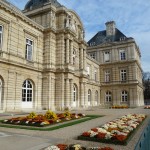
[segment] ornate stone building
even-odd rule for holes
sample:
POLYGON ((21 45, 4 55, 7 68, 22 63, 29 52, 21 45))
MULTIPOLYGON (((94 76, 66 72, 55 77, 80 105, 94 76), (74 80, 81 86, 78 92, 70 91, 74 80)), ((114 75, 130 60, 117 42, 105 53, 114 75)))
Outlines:
POLYGON ((138 106, 144 105, 143 96, 142 73, 141 63, 140 60, 141 54, 139 48, 136 43, 134 39, 130 37, 126 37, 122 32, 117 29, 114 21, 111 21, 106 23, 106 30, 98 32, 92 39, 88 42, 89 46, 87 49, 88 54, 94 59, 98 61, 100 65, 100 92, 101 90, 100 96, 101 104, 110 105, 121 105, 138 106))
MULTIPOLYGON (((138 93, 143 91, 141 79, 140 53, 134 39, 122 37, 122 41, 109 41, 95 45, 95 40, 91 41, 87 44, 84 39, 84 28, 79 16, 74 11, 70 10, 63 6, 56 0, 29 0, 22 12, 20 10, 5 0, 1 0, 0 3, 0 111, 19 111, 27 109, 31 109, 38 110, 45 109, 60 110, 66 107, 70 107, 74 108, 79 107, 83 107, 96 106, 110 104, 120 104, 124 103, 133 106, 138 106, 143 105, 143 96, 138 93), (121 78, 126 78, 126 81, 119 80, 119 72, 117 75, 117 70, 121 69, 124 73, 126 69, 126 76, 121 78), (109 55, 109 62, 104 62, 103 59, 108 57, 104 55, 106 50, 111 56, 109 55), (125 51, 126 53, 121 57, 126 57, 126 60, 119 60, 119 54, 125 51), (108 70, 110 77, 104 78, 104 72, 108 70), (119 98, 119 94, 122 89, 124 92, 119 98), (91 56, 87 55, 87 51, 91 56)), ((106 30, 111 33, 112 27, 106 30)), ((110 38, 112 36, 108 34, 110 38)))

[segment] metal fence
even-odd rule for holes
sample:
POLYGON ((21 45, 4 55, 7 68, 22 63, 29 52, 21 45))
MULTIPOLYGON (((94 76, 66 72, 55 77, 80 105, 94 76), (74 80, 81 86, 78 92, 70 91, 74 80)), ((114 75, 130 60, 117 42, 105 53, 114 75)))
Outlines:
POLYGON ((138 145, 136 145, 134 150, 150 150, 150 120, 148 124, 148 125, 144 130, 137 144, 138 145))

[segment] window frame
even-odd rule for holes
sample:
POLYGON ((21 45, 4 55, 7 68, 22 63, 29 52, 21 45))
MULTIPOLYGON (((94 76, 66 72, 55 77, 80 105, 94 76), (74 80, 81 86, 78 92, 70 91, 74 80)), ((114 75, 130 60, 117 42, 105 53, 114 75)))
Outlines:
POLYGON ((110 74, 111 74, 110 70, 106 70, 105 73, 105 82, 110 82, 110 74), (108 78, 107 79, 107 77, 108 77, 108 78))
POLYGON ((76 102, 77 100, 77 87, 74 83, 73 88, 73 102, 76 102))
POLYGON ((128 81, 127 80, 127 70, 125 69, 121 69, 120 72, 120 78, 122 82, 128 81))
POLYGON ((26 38, 26 48, 25 57, 27 61, 33 61, 33 45, 34 41, 32 39, 28 38, 26 38), (31 50, 32 54, 31 52, 31 59, 29 59, 29 51, 28 46, 31 46, 32 49, 31 50), (27 40, 33 43, 32 44, 32 45, 29 43, 27 43, 27 40))
POLYGON ((3 25, 0 25, 0 26, 2 29, 2 31, 0 31, 1 36, 0 39, 0 49, 2 49, 3 41, 3 27, 4 29, 3 25))
POLYGON ((104 51, 104 62, 110 62, 110 51, 104 51), (106 60, 106 58, 107 58, 107 59, 106 60))
POLYGON ((91 102, 91 90, 89 88, 88 93, 88 102, 92 103, 91 102))
POLYGON ((126 51, 124 50, 120 50, 119 52, 120 60, 126 60, 126 51))
POLYGON ((125 90, 121 92, 121 102, 128 102, 128 92, 125 90))
POLYGON ((22 102, 33 102, 33 85, 31 81, 30 80, 26 80, 23 82, 22 89, 22 102), (30 83, 31 87, 32 88, 28 87, 28 81, 30 83), (24 86, 25 83, 25 88, 24 86))
POLYGON ((105 94, 105 102, 109 103, 112 102, 112 93, 110 91, 106 91, 105 94))

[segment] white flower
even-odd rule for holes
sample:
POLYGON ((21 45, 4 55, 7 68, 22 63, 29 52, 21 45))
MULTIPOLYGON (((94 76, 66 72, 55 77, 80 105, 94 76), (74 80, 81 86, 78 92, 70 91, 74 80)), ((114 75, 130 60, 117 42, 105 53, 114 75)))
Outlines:
POLYGON ((45 125, 47 123, 43 122, 39 125, 45 125))
POLYGON ((99 133, 95 132, 91 132, 90 137, 93 137, 97 135, 99 133))
POLYGON ((110 132, 107 132, 106 136, 105 134, 105 139, 111 139, 112 135, 110 132))
POLYGON ((30 122, 28 121, 24 122, 27 124, 30 122))
POLYGON ((101 128, 97 128, 98 132, 103 133, 107 133, 107 131, 105 129, 101 128))
POLYGON ((2 122, 7 122, 9 120, 5 120, 2 122))
POLYGON ((45 149, 43 150, 59 150, 61 149, 56 146, 50 146, 45 149))

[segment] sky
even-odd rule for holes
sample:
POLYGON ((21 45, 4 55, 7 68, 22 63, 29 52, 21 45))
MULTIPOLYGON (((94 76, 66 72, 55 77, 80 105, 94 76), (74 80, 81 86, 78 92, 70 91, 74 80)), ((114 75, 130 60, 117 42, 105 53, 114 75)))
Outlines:
MULTIPOLYGON (((68 8, 73 10, 80 16, 81 20, 83 23, 85 31, 85 40, 87 41, 91 39, 98 31, 105 30, 105 23, 108 21, 115 21, 116 23, 117 28, 122 32, 128 37, 133 37, 135 40, 141 51, 141 55, 142 55, 141 59, 142 67, 143 71, 148 72, 150 72, 150 0, 58 0, 60 3, 68 8)), ((27 0, 7 0, 22 10, 27 2, 29 1, 27 0)))

